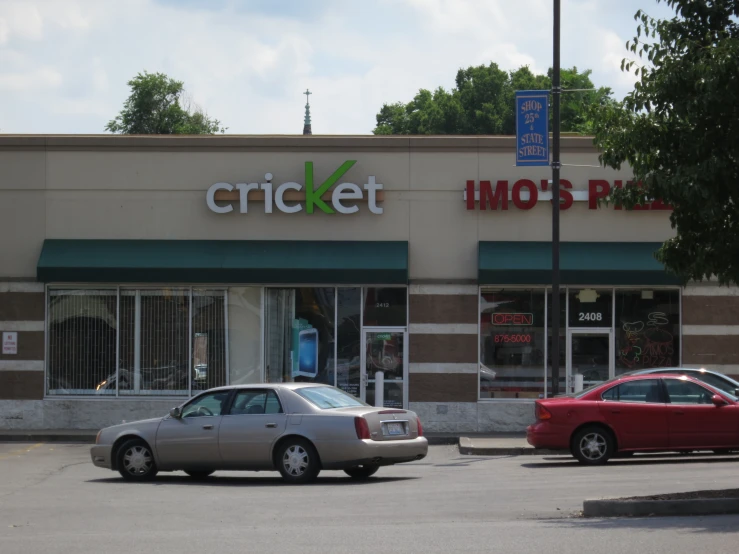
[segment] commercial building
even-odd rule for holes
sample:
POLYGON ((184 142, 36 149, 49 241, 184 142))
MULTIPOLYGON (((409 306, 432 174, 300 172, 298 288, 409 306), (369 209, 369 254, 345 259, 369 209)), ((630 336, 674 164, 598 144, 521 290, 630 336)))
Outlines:
MULTIPOLYGON (((374 404, 381 371, 384 405, 417 410, 428 430, 452 432, 520 431, 533 419, 533 400, 550 394, 551 210, 548 168, 515 168, 513 137, 346 137, 1 136, 0 141, 0 330, 4 339, 0 363, 0 429, 92 428, 161 414, 197 391, 226 384, 307 380, 334 384, 374 404)), ((635 368, 678 365, 708 367, 739 374, 739 298, 737 290, 709 283, 681 286, 652 256, 660 242, 672 235, 668 208, 658 201, 632 212, 598 203, 611 187, 624 186, 628 173, 602 169, 590 138, 567 138, 563 139, 562 283, 560 346, 563 388, 587 385, 635 368)))

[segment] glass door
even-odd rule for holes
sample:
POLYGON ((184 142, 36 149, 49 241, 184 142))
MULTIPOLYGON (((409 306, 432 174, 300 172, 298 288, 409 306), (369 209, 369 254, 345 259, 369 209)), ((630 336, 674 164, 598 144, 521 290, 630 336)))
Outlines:
POLYGON ((575 392, 607 380, 613 376, 614 358, 613 353, 612 330, 608 329, 600 330, 592 329, 582 330, 570 329, 568 333, 567 364, 567 393, 575 392))
POLYGON ((379 382, 383 382, 382 391, 382 406, 390 408, 405 408, 407 404, 407 333, 405 329, 365 329, 363 336, 361 372, 361 399, 374 406, 379 404, 378 392, 379 382))

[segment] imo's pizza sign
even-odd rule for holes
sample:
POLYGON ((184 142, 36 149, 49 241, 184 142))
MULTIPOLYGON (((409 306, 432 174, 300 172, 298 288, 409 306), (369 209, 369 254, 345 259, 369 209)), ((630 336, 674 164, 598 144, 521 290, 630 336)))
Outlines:
MULTIPOLYGON (((511 206, 523 210, 530 210, 543 200, 551 203, 554 194, 549 189, 550 181, 540 179, 539 186, 531 179, 521 179, 511 183, 507 180, 499 180, 494 184, 490 181, 480 181, 478 185, 474 180, 467 180, 463 196, 467 210, 508 210, 511 206)), ((589 180, 586 190, 574 190, 571 181, 560 179, 560 210, 566 210, 572 207, 575 202, 587 202, 588 208, 592 210, 597 209, 601 200, 607 198, 611 192, 612 188, 623 188, 624 184, 623 180, 614 180, 612 185, 608 180, 599 179, 589 180)), ((634 207, 633 211, 653 210, 671 210, 671 208, 659 199, 648 203, 634 207)), ((621 206, 614 205, 612 209, 621 210, 621 206)), ((631 186, 633 183, 627 182, 625 186, 631 186)))

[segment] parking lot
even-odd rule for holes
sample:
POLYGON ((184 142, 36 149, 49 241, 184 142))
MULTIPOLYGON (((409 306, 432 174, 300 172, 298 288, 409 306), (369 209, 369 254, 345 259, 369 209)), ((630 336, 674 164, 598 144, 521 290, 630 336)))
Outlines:
POLYGON ((91 466, 88 445, 51 443, 5 443, 0 445, 0 549, 1 554, 118 552, 130 549, 157 553, 214 552, 410 552, 539 552, 546 551, 633 552, 638 547, 641 552, 734 551, 737 536, 735 516, 584 521, 577 514, 585 498, 650 494, 704 489, 735 488, 739 485, 739 457, 639 457, 613 461, 603 467, 583 467, 566 457, 462 457, 454 446, 433 446, 426 460, 382 470, 368 483, 354 483, 339 472, 323 472, 315 484, 306 486, 284 486, 276 473, 217 473, 206 482, 196 483, 181 473, 163 474, 153 483, 131 484, 123 482, 116 473, 91 466))

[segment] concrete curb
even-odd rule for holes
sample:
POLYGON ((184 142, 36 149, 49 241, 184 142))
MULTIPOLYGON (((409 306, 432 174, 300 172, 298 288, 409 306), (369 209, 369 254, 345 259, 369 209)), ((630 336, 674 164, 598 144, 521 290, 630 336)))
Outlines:
POLYGON ((532 447, 514 447, 508 446, 492 447, 488 446, 484 447, 475 447, 473 439, 466 437, 460 437, 458 446, 460 454, 465 455, 492 456, 508 456, 531 455, 560 455, 569 454, 569 451, 539 449, 532 447))
POLYGON ((723 498, 719 499, 695 499, 673 500, 623 500, 617 499, 585 500, 583 504, 583 516, 588 518, 621 517, 668 516, 732 514, 739 513, 739 498, 723 498))

